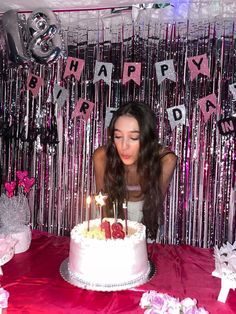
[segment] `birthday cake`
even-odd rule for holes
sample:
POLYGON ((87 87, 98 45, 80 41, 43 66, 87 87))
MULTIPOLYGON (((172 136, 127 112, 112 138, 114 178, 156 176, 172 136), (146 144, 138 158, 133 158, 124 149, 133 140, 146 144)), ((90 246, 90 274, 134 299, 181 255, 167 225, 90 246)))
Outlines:
POLYGON ((147 281, 150 273, 150 265, 147 254, 146 235, 146 229, 143 224, 132 221, 117 220, 116 224, 113 218, 104 218, 101 228, 101 219, 89 220, 89 231, 88 228, 88 222, 84 222, 75 226, 71 231, 69 258, 68 261, 68 271, 72 277, 82 283, 80 286, 94 290, 102 290, 106 291, 117 290, 121 290, 142 284, 147 281), (104 223, 106 226, 104 229, 104 223))

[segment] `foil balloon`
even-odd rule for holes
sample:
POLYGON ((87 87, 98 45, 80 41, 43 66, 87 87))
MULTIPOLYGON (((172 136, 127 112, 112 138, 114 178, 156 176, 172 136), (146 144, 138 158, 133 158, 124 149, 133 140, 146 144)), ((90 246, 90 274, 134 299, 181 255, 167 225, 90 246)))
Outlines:
POLYGON ((16 175, 19 180, 21 181, 28 175, 28 171, 22 171, 18 170, 17 172, 16 170, 16 175))
POLYGON ((2 22, 7 44, 8 50, 9 60, 13 62, 13 63, 22 64, 26 63, 29 61, 29 57, 27 53, 26 47, 23 40, 25 28, 24 27, 22 20, 19 18, 16 10, 9 10, 4 13, 2 17, 2 22))
POLYGON ((30 40, 28 46, 29 51, 36 62, 43 64, 50 63, 56 61, 61 53, 62 49, 62 39, 59 33, 60 28, 59 25, 59 21, 56 15, 51 11, 47 9, 43 8, 44 9, 37 9, 31 13, 27 20, 27 28, 30 35, 30 40))
POLYGON ((24 192, 27 193, 29 192, 31 188, 35 183, 35 179, 34 177, 30 178, 29 177, 25 177, 23 180, 22 185, 24 189, 24 192))
POLYGON ((12 182, 6 182, 5 185, 6 193, 9 198, 13 196, 13 193, 16 187, 16 182, 14 181, 10 181, 12 182))
POLYGON ((16 170, 16 175, 19 181, 19 186, 23 186, 23 182, 24 178, 28 175, 28 171, 22 171, 18 170, 17 172, 16 170))

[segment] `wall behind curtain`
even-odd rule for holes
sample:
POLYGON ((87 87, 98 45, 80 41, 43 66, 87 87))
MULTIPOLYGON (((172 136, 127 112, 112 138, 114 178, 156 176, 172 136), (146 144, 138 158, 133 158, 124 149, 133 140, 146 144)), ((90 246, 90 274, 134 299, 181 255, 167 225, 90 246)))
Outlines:
MULTIPOLYGON (((235 238, 235 160, 236 156, 235 135, 221 136, 216 123, 221 118, 235 115, 236 107, 235 102, 228 86, 236 81, 235 38, 235 26, 233 18, 193 19, 179 17, 174 19, 165 8, 158 11, 139 10, 134 20, 127 11, 112 14, 107 10, 89 12, 61 12, 57 14, 61 22, 61 31, 64 44, 64 55, 54 64, 42 65, 33 62, 20 67, 9 62, 5 39, 1 30, 0 49, 0 137, 1 189, 4 193, 4 182, 14 180, 17 170, 28 170, 31 176, 35 176, 36 184, 28 196, 32 215, 31 219, 32 227, 62 235, 68 234, 72 227, 86 218, 86 197, 94 192, 94 177, 91 157, 95 148, 106 142, 106 120, 109 108, 118 108, 121 103, 131 100, 139 100, 148 103, 157 116, 160 141, 174 150, 178 157, 178 164, 166 199, 165 208, 164 242, 175 244, 184 243, 204 247, 208 247, 228 241, 233 242, 235 238), (206 53, 208 57, 211 77, 201 75, 191 82, 186 58, 206 53), (214 113, 206 123, 197 103, 198 99, 214 92, 222 108, 220 115, 214 113), (142 62, 142 77, 140 87, 132 81, 123 86, 122 81, 123 62, 142 62), (159 85, 156 77, 155 62, 174 59, 177 81, 166 80, 159 85), (93 84, 95 60, 114 63, 111 87, 102 81, 93 84), (71 115, 75 107, 75 101, 81 97, 96 103, 90 119, 86 122, 78 118, 72 120, 71 115), (85 67, 79 82, 73 77, 63 78, 67 56, 77 57, 85 60, 85 67), (188 124, 180 125, 171 130, 166 109, 178 105, 185 105, 188 124), (26 88, 27 75, 31 72, 44 78, 44 86, 34 98, 26 88), (54 102, 52 90, 55 82, 68 89, 69 97, 64 106, 60 107, 54 102), (28 124, 28 137, 24 131, 28 124)), ((93 217, 99 214, 93 205, 93 217)))

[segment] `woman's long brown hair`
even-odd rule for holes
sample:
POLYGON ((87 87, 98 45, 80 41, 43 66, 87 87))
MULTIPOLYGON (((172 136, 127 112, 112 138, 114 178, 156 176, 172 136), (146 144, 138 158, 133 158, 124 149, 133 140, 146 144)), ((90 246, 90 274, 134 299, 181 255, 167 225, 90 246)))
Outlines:
POLYGON ((151 238, 155 240, 159 224, 163 222, 163 198, 159 184, 159 178, 161 174, 160 157, 159 153, 160 147, 158 140, 156 128, 156 118, 154 113, 147 104, 136 102, 129 102, 118 109, 115 113, 111 121, 108 131, 108 138, 106 154, 107 158, 104 181, 106 193, 109 195, 108 202, 108 207, 111 213, 113 201, 117 201, 119 205, 119 217, 123 218, 123 213, 121 209, 122 204, 127 197, 127 184, 125 180, 125 171, 124 166, 117 152, 114 142, 114 127, 116 122, 119 117, 126 115, 134 117, 138 123, 140 131, 140 149, 137 166, 138 174, 140 178, 140 184, 142 192, 144 196, 143 213, 143 223, 147 228, 147 235, 151 238))

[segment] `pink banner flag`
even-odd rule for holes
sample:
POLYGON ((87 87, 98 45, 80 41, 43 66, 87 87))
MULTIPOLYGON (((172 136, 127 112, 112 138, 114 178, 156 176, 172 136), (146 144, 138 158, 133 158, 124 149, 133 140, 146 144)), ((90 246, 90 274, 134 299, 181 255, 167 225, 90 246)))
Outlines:
POLYGON ((124 84, 131 80, 131 79, 138 85, 140 85, 141 75, 141 63, 131 62, 125 62, 124 65, 123 75, 123 79, 122 83, 124 84))
POLYGON ((200 55, 192 57, 187 58, 188 64, 188 66, 190 70, 191 81, 195 79, 198 74, 202 74, 207 76, 210 77, 210 71, 208 65, 208 59, 206 54, 202 54, 204 55, 200 55))
POLYGON ((204 97, 198 100, 198 105, 199 105, 202 112, 204 116, 204 121, 207 122, 211 115, 214 113, 220 112, 220 106, 217 102, 217 99, 215 94, 211 94, 206 97, 204 97))
POLYGON ((30 90, 32 92, 33 96, 35 96, 39 93, 39 89, 43 86, 44 82, 43 78, 40 77, 31 73, 30 73, 27 79, 27 90, 30 90))
POLYGON ((88 120, 92 111, 94 107, 94 103, 91 102, 87 100, 80 98, 76 103, 76 105, 74 111, 72 113, 72 118, 76 118, 77 117, 82 116, 82 118, 86 121, 88 120))
POLYGON ((63 78, 65 78, 70 75, 74 75, 77 80, 79 81, 81 76, 81 74, 83 70, 85 62, 83 59, 74 58, 72 57, 68 57, 64 74, 63 78))

